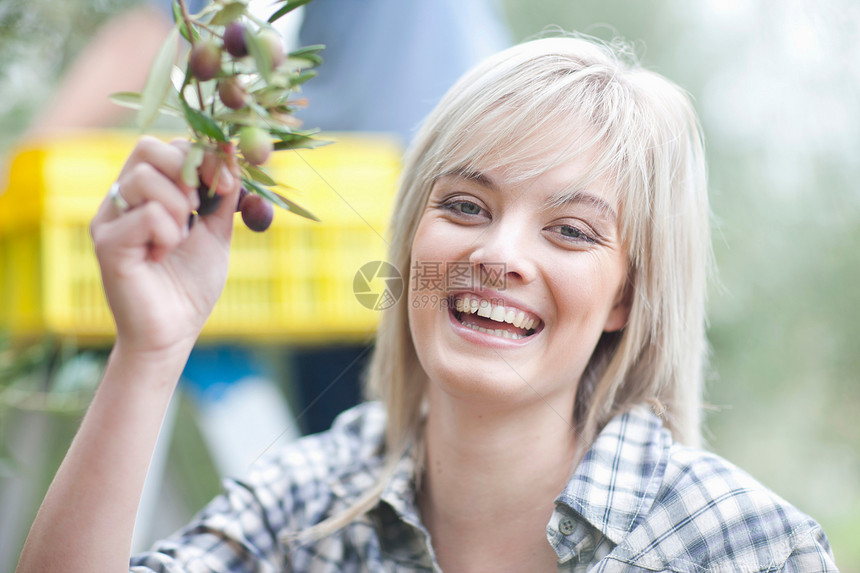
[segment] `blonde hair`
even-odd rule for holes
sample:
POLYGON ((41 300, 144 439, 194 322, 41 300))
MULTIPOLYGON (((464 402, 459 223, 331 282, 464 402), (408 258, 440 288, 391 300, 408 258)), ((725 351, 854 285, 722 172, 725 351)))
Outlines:
MULTIPOLYGON (((604 177, 613 182, 621 208, 620 231, 629 259, 630 315, 622 331, 603 334, 578 385, 573 422, 585 450, 610 418, 636 404, 651 403, 678 442, 691 445, 699 444, 701 400, 707 346, 705 336, 705 290, 711 258, 704 154, 700 127, 689 98, 679 87, 657 74, 641 68, 625 46, 603 44, 580 36, 534 40, 500 52, 472 69, 452 87, 425 122, 406 155, 392 218, 389 262, 408 272, 414 235, 434 182, 441 174, 505 169, 505 177, 525 180, 587 151, 593 159, 589 179, 604 177)), ((318 532, 333 531, 376 504, 394 463, 420 432, 422 402, 427 381, 411 338, 405 299, 382 315, 375 349, 367 374, 368 394, 384 403, 388 416, 385 453, 388 463, 379 484, 348 513, 323 523, 318 532)))

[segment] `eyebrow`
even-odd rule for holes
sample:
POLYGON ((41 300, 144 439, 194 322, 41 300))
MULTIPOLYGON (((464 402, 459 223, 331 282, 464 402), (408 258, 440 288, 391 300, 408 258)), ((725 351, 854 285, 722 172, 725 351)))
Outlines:
POLYGON ((440 179, 448 177, 460 178, 475 183, 492 190, 498 190, 498 187, 494 181, 488 176, 481 172, 463 168, 454 170, 444 173, 437 178, 440 179))
MULTIPOLYGON (((617 215, 615 209, 606 201, 600 197, 579 189, 565 189, 550 196, 545 203, 545 209, 552 209, 571 204, 586 204, 596 208, 614 222, 617 222, 617 215)), ((444 174, 440 177, 458 177, 478 184, 491 190, 498 190, 497 184, 488 176, 481 172, 462 169, 464 170, 455 170, 444 174)))
POLYGON ((545 208, 555 208, 562 207, 569 204, 583 204, 590 205, 598 209, 601 213, 606 215, 612 222, 617 222, 617 215, 615 209, 606 201, 602 198, 581 190, 566 190, 555 194, 548 198, 545 204, 545 208))

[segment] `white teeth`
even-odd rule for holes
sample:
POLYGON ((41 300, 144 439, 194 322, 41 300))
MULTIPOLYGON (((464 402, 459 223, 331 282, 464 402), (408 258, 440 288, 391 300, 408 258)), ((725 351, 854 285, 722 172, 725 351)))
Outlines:
POLYGON ((505 322, 506 311, 505 307, 501 306, 493 306, 490 318, 495 321, 500 322, 505 322))
POLYGON ((496 329, 492 330, 476 325, 468 323, 464 323, 464 325, 472 329, 483 333, 516 340, 524 338, 524 336, 519 334, 510 332, 502 329, 496 329))
POLYGON ((514 326, 518 327, 522 327, 522 325, 525 319, 525 313, 521 310, 516 316, 512 323, 514 326))
POLYGON ((539 323, 539 319, 527 317, 524 311, 501 305, 493 305, 489 300, 472 297, 467 295, 455 299, 454 304, 456 311, 473 314, 499 322, 512 324, 517 327, 527 330, 531 330, 539 323))

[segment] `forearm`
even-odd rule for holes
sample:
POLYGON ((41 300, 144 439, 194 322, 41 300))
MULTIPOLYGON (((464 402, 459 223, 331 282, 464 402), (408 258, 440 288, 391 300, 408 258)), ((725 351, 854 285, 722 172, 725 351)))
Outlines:
POLYGON ((18 568, 18 573, 50 571, 112 572, 127 571, 130 548, 136 513, 147 470, 166 408, 191 347, 156 356, 126 355, 118 344, 111 354, 103 380, 75 438, 43 502, 27 539, 18 568))

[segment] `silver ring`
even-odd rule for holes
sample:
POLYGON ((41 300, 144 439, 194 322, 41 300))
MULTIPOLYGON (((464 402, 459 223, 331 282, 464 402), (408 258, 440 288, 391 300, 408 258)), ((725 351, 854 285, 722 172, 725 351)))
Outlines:
POLYGON ((108 195, 112 203, 119 213, 122 214, 131 209, 131 207, 125 198, 120 193, 120 185, 118 181, 112 184, 109 190, 108 195))

